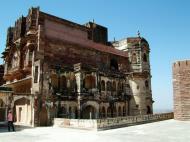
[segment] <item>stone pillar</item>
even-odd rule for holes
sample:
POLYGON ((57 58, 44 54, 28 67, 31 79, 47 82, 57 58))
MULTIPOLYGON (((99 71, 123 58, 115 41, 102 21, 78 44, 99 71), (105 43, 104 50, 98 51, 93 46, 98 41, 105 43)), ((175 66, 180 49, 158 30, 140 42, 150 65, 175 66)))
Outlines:
POLYGON ((35 94, 34 99, 34 112, 33 113, 34 117, 33 115, 34 120, 32 121, 34 121, 33 124, 34 127, 39 126, 39 111, 40 105, 39 98, 38 94, 35 94))
POLYGON ((78 117, 80 120, 81 116, 81 108, 82 110, 81 105, 81 95, 83 83, 83 75, 81 70, 82 66, 81 63, 76 64, 74 65, 75 75, 77 87, 77 91, 78 97, 77 96, 78 111, 78 117))

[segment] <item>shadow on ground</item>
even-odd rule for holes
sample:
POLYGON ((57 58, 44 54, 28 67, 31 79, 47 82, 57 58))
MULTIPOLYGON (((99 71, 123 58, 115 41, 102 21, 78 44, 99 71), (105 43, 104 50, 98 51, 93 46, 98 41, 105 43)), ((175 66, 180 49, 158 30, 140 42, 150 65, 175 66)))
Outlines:
MULTIPOLYGON (((9 133, 7 123, 5 122, 1 122, 0 125, 0 133, 9 133)), ((14 125, 15 129, 15 133, 17 131, 21 131, 25 129, 30 129, 31 127, 24 126, 14 125)), ((10 132, 14 132, 12 130, 12 128, 10 132)))

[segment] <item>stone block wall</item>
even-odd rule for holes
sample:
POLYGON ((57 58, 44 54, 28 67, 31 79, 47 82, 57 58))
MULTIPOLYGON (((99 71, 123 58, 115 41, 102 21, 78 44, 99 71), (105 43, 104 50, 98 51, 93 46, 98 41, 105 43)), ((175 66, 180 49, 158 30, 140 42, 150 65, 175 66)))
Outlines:
POLYGON ((96 130, 97 128, 97 120, 95 119, 71 119, 59 118, 55 118, 54 121, 54 127, 59 127, 74 128, 84 129, 91 130, 96 130))
POLYGON ((97 126, 98 130, 104 130, 111 129, 115 128, 124 127, 135 125, 141 124, 154 122, 159 121, 167 120, 169 119, 173 119, 173 113, 164 113, 160 114, 156 114, 144 115, 133 116, 121 117, 115 118, 101 119, 97 120, 97 126))
POLYGON ((178 61, 173 64, 173 84, 174 102, 174 119, 179 120, 190 120, 190 60, 186 60, 184 61, 178 61))
POLYGON ((91 130, 103 130, 116 128, 130 126, 140 124, 153 122, 157 121, 161 121, 169 119, 173 119, 173 113, 165 113, 161 114, 155 114, 145 115, 133 116, 119 117, 115 118, 99 119, 74 119, 56 118, 54 120, 54 126, 57 127, 75 128, 91 130))

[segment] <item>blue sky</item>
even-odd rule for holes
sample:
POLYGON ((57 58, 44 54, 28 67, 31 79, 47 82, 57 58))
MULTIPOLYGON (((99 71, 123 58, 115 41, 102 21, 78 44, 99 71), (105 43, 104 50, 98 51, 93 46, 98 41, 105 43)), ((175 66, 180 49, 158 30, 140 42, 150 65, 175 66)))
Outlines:
MULTIPOLYGON (((40 6, 40 10, 57 16, 69 20, 82 24, 83 24, 94 19, 96 23, 106 26, 109 31, 109 40, 117 39, 121 39, 126 37, 135 36, 138 30, 141 32, 141 36, 145 37, 148 41, 151 49, 150 58, 151 62, 152 86, 153 97, 155 101, 154 106, 155 109, 172 109, 173 107, 172 75, 172 63, 177 60, 190 59, 190 50, 188 42, 190 41, 190 0, 90 0, 19 0, 1 0, 0 11, 0 52, 2 52, 5 47, 6 35, 6 31, 9 26, 14 24, 14 22, 19 16, 27 14, 28 10, 32 6, 40 6)), ((1 59, 0 63, 2 63, 1 59)))

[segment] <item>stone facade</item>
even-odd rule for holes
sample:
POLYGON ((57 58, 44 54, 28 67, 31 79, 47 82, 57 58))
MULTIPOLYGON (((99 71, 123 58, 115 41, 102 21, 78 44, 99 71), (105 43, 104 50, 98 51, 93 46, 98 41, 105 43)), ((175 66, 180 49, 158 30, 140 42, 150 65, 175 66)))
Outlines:
POLYGON ((178 61, 173 64, 173 84, 174 102, 174 119, 179 120, 190 120, 190 60, 186 60, 184 61, 178 61))
POLYGON ((0 86, 4 84, 5 82, 3 78, 4 74, 4 66, 2 65, 0 65, 0 86))
POLYGON ((5 63, 5 67, 4 78, 7 82, 3 86, 11 87, 14 92, 14 99, 13 106, 18 123, 35 126, 42 125, 50 125, 55 117, 92 119, 144 114, 153 114, 152 107, 151 79, 149 55, 150 50, 148 42, 140 36, 128 38, 120 41, 108 42, 107 28, 92 22, 82 25, 65 20, 40 11, 39 8, 31 8, 27 16, 19 18, 16 22, 14 27, 9 28, 7 34, 7 42, 5 51, 3 52, 3 56, 5 63))

